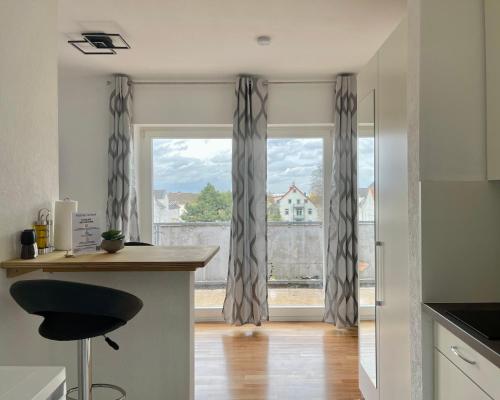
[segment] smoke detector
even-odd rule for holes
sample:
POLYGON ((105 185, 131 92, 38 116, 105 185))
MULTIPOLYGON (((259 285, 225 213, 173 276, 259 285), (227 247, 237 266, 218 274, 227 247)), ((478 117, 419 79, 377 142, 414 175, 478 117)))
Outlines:
POLYGON ((271 44, 271 37, 267 35, 261 35, 256 38, 257 43, 261 46, 267 46, 271 44))

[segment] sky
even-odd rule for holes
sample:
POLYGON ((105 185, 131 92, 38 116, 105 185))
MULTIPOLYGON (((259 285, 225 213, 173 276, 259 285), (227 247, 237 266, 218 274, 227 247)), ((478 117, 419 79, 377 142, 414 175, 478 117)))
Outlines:
MULTIPOLYGON (((170 192, 199 192, 208 183, 212 183, 219 191, 231 191, 231 139, 153 139, 153 161, 154 189, 164 189, 170 192)), ((268 142, 268 192, 276 194, 286 192, 291 184, 294 183, 302 190, 309 193, 315 170, 321 167, 323 158, 322 139, 313 138, 307 139, 278 139, 270 138, 268 142)), ((358 146, 358 179, 360 187, 367 187, 373 180, 373 139, 360 138, 358 146)))

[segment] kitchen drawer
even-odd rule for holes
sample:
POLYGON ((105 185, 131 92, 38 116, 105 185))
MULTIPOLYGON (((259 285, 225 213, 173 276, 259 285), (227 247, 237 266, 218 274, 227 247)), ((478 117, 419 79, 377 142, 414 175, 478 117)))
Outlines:
POLYGON ((491 400, 491 398, 483 391, 468 377, 456 366, 444 356, 436 348, 434 351, 434 372, 435 376, 434 391, 434 400, 491 400))
POLYGON ((438 323, 434 323, 434 345, 441 353, 454 363, 457 367, 495 400, 500 400, 500 369, 478 353, 448 330, 438 323))

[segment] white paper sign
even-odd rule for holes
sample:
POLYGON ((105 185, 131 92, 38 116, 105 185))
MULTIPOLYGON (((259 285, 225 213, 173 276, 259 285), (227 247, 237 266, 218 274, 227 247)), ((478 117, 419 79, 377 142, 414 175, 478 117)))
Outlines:
POLYGON ((77 212, 72 214, 72 249, 74 255, 96 252, 101 241, 100 238, 100 230, 97 223, 97 217, 96 213, 81 213, 77 212))

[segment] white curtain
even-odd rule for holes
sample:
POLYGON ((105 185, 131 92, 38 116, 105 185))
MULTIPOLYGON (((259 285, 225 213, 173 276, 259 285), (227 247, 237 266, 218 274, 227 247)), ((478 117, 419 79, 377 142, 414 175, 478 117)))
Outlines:
POLYGON ((129 77, 117 74, 114 78, 114 87, 110 96, 109 108, 112 120, 112 127, 108 144, 108 196, 106 216, 108 229, 120 229, 128 241, 140 241, 139 232, 137 199, 135 183, 133 130, 132 125, 132 107, 133 95, 129 77))
POLYGON ((267 265, 267 236, 266 203, 267 155, 267 87, 263 80, 248 76, 238 77, 236 88, 236 107, 233 119, 232 170, 232 182, 233 204, 227 286, 223 310, 223 315, 226 322, 238 325, 249 323, 260 325, 262 320, 268 320, 267 265))
POLYGON ((332 180, 330 190, 329 215, 329 229, 327 241, 327 253, 325 307, 324 321, 335 324, 340 328, 356 326, 358 317, 358 282, 357 263, 358 259, 357 238, 357 99, 356 76, 352 75, 342 75, 337 77, 335 96, 334 118, 335 122, 333 160, 332 180))

